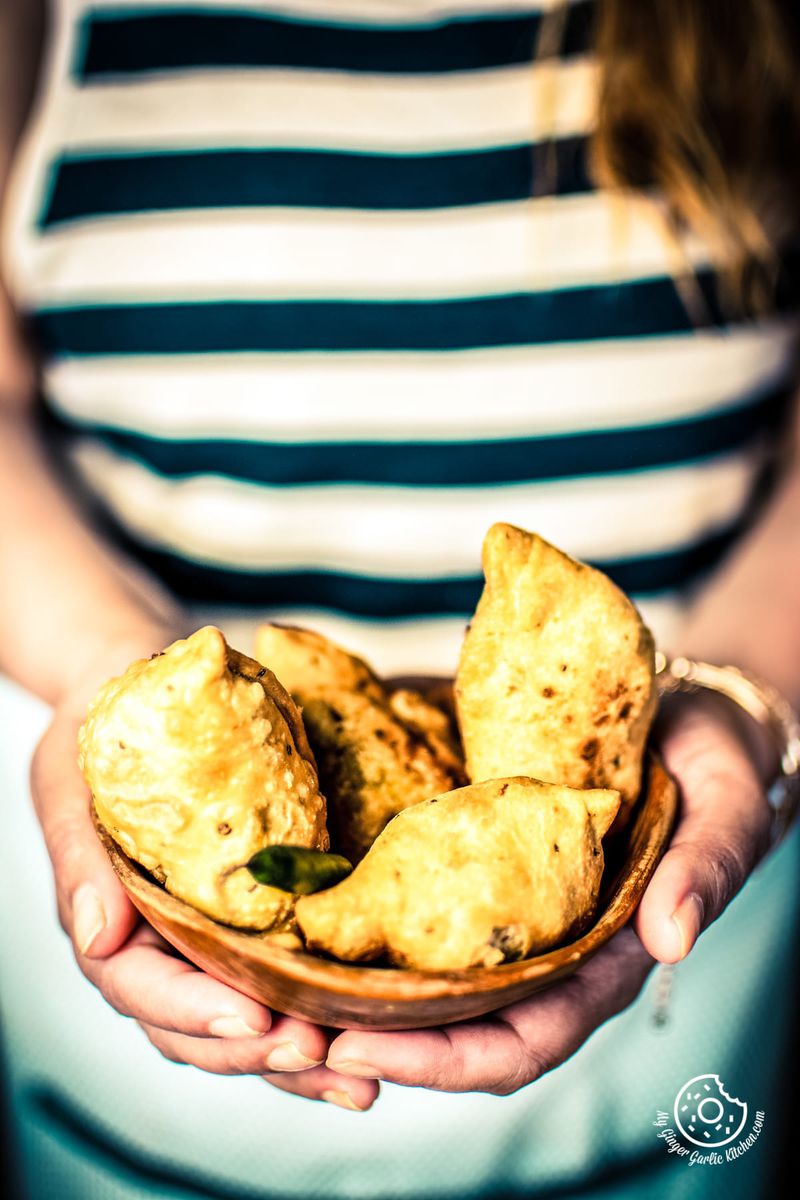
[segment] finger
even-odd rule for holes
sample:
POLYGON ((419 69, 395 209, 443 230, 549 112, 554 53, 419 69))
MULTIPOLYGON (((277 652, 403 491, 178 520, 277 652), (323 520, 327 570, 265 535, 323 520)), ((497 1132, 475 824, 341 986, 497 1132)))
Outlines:
POLYGON ((292 1074, 264 1074, 265 1081, 282 1090, 308 1099, 326 1102, 353 1111, 365 1111, 373 1105, 379 1094, 378 1081, 343 1076, 322 1065, 292 1074))
POLYGON ((164 947, 161 939, 147 925, 142 925, 123 948, 111 957, 103 960, 85 960, 82 965, 85 973, 117 1012, 163 1029, 201 1037, 258 1037, 270 1029, 271 1015, 267 1008, 199 970, 164 947))
POLYGON ((324 1062, 329 1038, 320 1027, 289 1017, 275 1017, 268 1033, 256 1038, 229 1038, 195 1037, 168 1031, 146 1022, 139 1022, 151 1042, 165 1057, 175 1062, 193 1065, 210 1073, 228 1075, 255 1074, 260 1076, 277 1071, 304 1071, 324 1062))
POLYGON ((631 930, 624 930, 571 978, 541 993, 480 1020, 452 1025, 441 1029, 391 1033, 348 1031, 336 1038, 328 1052, 327 1065, 339 1073, 378 1078, 402 1084, 452 1092, 481 1091, 507 1095, 565 1061, 602 1022, 635 999, 653 963, 631 930))
POLYGON ((674 837, 642 899, 635 920, 635 927, 647 951, 662 962, 671 963, 686 957, 702 931, 717 918, 740 888, 768 846, 771 813, 755 768, 734 735, 713 727, 705 719, 687 719, 666 735, 662 746, 666 764, 679 782, 681 794, 681 813, 674 837))
POLYGON ((78 720, 56 717, 34 754, 31 766, 31 792, 54 872, 60 920, 80 954, 95 957, 111 955, 123 945, 140 918, 118 880, 94 829, 90 813, 91 797, 77 765, 77 742, 78 720))

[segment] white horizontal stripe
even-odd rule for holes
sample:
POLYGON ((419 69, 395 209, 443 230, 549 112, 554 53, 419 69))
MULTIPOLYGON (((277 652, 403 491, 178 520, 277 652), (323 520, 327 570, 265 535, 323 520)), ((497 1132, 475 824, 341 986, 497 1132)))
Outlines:
MULTIPOLYGON (((32 283, 26 291, 27 304, 183 301, 189 299, 433 299, 611 283, 669 274, 675 258, 675 245, 667 240, 657 207, 643 198, 624 199, 600 192, 583 196, 443 211, 373 213, 332 210, 249 210, 144 214, 65 227, 31 243, 26 272, 32 283)), ((696 269, 708 264, 707 251, 697 239, 686 238, 686 257, 696 269)))
MULTIPOLYGON (((219 11, 228 7, 234 11, 283 16, 287 19, 312 21, 323 20, 332 24, 348 24, 356 20, 368 25, 385 25, 409 26, 465 17, 502 17, 546 11, 559 5, 563 0, 272 0, 266 5, 263 0, 236 0, 235 4, 227 4, 225 0, 169 0, 169 9, 185 8, 190 12, 207 10, 219 11)), ((99 11, 124 9, 125 4, 117 0, 85 0, 79 7, 99 11)), ((162 10, 166 7, 165 0, 137 0, 134 11, 162 10)), ((581 0, 566 0, 567 7, 581 0)))
POLYGON ((204 562, 248 570, 325 568, 390 578, 457 577, 478 570, 480 544, 487 527, 499 519, 533 529, 574 555, 604 560, 671 550, 727 524, 745 503, 760 456, 754 451, 716 457, 694 466, 544 483, 462 488, 412 488, 351 484, 267 487, 211 475, 174 479, 161 476, 88 440, 74 447, 74 460, 86 480, 132 532, 149 543, 195 557, 204 562))
POLYGON ((792 369, 796 324, 773 322, 760 328, 625 341, 473 351, 442 355, 385 354, 156 356, 64 360, 45 368, 44 384, 50 403, 70 418, 168 438, 251 438, 272 441, 424 440, 517 437, 647 425, 707 413, 739 403, 755 392, 788 382, 792 369))
POLYGON ((641 597, 632 596, 645 622, 654 635, 657 647, 669 653, 678 653, 681 648, 681 631, 688 606, 688 596, 679 592, 665 592, 654 595, 641 597))
POLYGON ((191 619, 196 625, 213 624, 221 627, 231 645, 248 654, 253 654, 257 626, 266 620, 299 625, 316 630, 333 639, 348 650, 361 656, 382 676, 418 674, 454 676, 465 631, 465 619, 445 616, 439 617, 377 619, 360 616, 352 618, 323 609, 272 607, 245 610, 214 605, 191 607, 191 619))
MULTIPOLYGON (((256 626, 265 621, 285 622, 317 630, 368 661, 380 675, 435 675, 454 677, 465 632, 465 622, 462 618, 442 617, 410 618, 378 620, 363 617, 351 618, 322 609, 263 607, 255 611, 219 606, 199 606, 191 608, 191 616, 196 625, 213 624, 222 628, 230 644, 245 653, 253 654, 256 626)), ((633 597, 660 648, 673 648, 686 602, 678 593, 667 592, 643 598, 633 597)))
POLYGON ((597 67, 589 58, 462 73, 452 72, 424 75, 365 74, 305 69, 245 69, 197 72, 169 78, 143 76, 141 82, 88 88, 73 86, 63 99, 74 111, 69 153, 85 152, 254 147, 291 147, 393 153, 420 153, 491 147, 587 133, 595 121, 597 67))

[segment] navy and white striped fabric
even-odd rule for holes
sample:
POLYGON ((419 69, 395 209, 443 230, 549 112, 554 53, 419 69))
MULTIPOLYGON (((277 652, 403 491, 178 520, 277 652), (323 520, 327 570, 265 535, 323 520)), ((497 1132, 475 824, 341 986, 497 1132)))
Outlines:
POLYGON ((246 0, 128 4, 59 0, 49 80, 13 181, 5 229, 6 272, 44 353, 43 399, 75 470, 118 538, 192 600, 297 612, 323 608, 368 619, 402 618, 403 638, 414 628, 447 664, 480 589, 479 543, 495 518, 522 524, 602 567, 636 598, 663 641, 682 598, 740 534, 794 375, 796 264, 787 257, 778 313, 756 324, 724 321, 706 247, 694 237, 671 240, 658 201, 595 190, 587 164, 596 93, 591 0, 570 3, 559 59, 535 60, 544 0, 246 0), (690 319, 673 278, 691 266, 704 299, 700 324, 690 319))

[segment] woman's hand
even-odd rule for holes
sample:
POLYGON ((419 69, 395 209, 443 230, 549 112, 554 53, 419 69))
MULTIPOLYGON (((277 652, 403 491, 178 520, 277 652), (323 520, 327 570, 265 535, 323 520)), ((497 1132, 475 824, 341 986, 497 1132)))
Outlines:
POLYGON ((168 1059, 219 1074, 260 1074, 292 1091, 297 1071, 314 1084, 318 1096, 347 1107, 368 1108, 379 1091, 375 1081, 340 1078, 323 1065, 330 1038, 325 1030, 304 1021, 272 1014, 267 1008, 202 972, 183 959, 139 916, 118 880, 92 826, 89 792, 77 765, 77 734, 89 701, 99 685, 134 659, 154 653, 180 634, 173 629, 156 629, 108 647, 72 692, 60 702, 34 756, 31 771, 32 794, 53 867, 60 920, 73 945, 79 968, 119 1013, 134 1018, 157 1049, 168 1059))
MULTIPOLYGON (((661 754, 681 788, 681 811, 673 839, 644 896, 634 922, 572 977, 550 989, 481 1019, 437 1029, 395 1033, 349 1031, 339 1034, 331 1044, 326 1063, 340 1074, 455 1092, 472 1090, 508 1095, 570 1058, 598 1026, 633 1002, 655 960, 672 964, 687 955, 701 933, 727 906, 769 845, 770 813, 755 760, 732 707, 683 697, 671 706, 660 733, 661 754)), ((315 1092, 309 1075, 309 1095, 315 1092)))

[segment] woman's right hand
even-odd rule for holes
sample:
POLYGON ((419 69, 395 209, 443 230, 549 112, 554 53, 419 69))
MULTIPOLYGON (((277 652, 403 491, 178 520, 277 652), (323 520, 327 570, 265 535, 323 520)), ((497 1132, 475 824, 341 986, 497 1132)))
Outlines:
POLYGON ((277 1014, 189 964, 140 917, 118 880, 92 824, 90 795, 77 764, 77 735, 89 701, 99 686, 135 658, 149 656, 180 635, 173 628, 156 628, 105 650, 75 688, 56 705, 51 722, 35 752, 31 768, 32 795, 53 868, 60 923, 72 941, 79 969, 118 1012, 137 1021, 155 1047, 168 1059, 214 1073, 270 1075, 270 1081, 295 1092, 361 1109, 369 1107, 379 1093, 376 1081, 344 1078, 323 1066, 330 1038, 325 1030, 307 1022, 277 1014))

